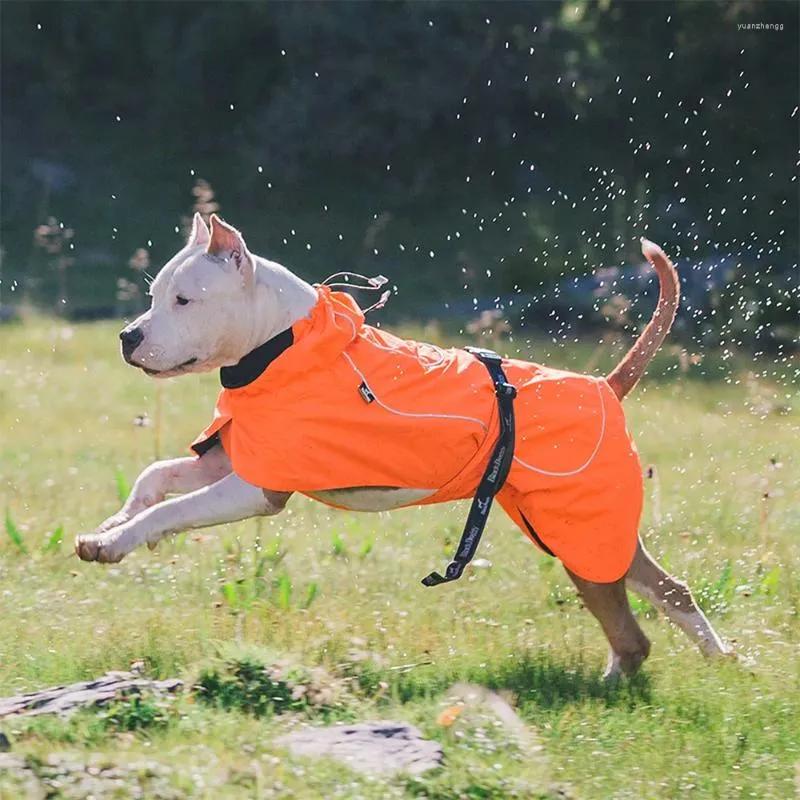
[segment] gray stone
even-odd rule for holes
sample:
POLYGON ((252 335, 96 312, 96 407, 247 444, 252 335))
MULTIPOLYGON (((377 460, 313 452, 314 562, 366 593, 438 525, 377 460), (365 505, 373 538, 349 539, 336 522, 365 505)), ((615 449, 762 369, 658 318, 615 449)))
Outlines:
POLYGON ((11 748, 11 743, 8 737, 4 732, 0 731, 0 752, 8 752, 11 748))
POLYGON ((24 757, 12 754, 0 754, 0 772, 7 771, 15 771, 25 769, 27 765, 27 763, 24 757))
MULTIPOLYGON (((9 779, 13 785, 14 793, 7 796, 28 798, 35 800, 58 796, 68 800, 99 800, 106 797, 147 798, 158 798, 162 800, 183 800, 187 794, 170 786, 169 781, 176 771, 155 761, 142 761, 132 765, 122 764, 103 770, 98 766, 78 761, 68 753, 57 753, 48 757, 45 765, 40 764, 37 759, 29 759, 13 754, 0 754, 0 797, 6 797, 5 791, 9 788, 9 779)), ((98 760, 107 761, 107 756, 100 756, 98 760)))
POLYGON ((442 747, 437 743, 425 739, 415 727, 401 722, 383 721, 379 722, 322 728, 309 728, 288 734, 277 739, 276 744, 286 746, 293 755, 312 757, 329 757, 342 763, 354 770, 373 776, 402 772, 419 774, 442 765, 443 757, 442 747))
POLYGON ((104 705, 114 699, 120 692, 139 693, 146 691, 157 693, 173 693, 182 688, 183 682, 178 679, 159 681, 144 680, 129 672, 110 672, 105 675, 93 680, 0 699, 0 717, 13 715, 26 716, 55 713, 60 714, 67 714, 81 707, 104 705))

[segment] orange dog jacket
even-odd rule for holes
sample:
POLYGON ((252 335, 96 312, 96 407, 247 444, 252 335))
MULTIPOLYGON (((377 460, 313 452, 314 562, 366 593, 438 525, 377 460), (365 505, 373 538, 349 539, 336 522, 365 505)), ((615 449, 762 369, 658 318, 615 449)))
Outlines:
MULTIPOLYGON (((223 388, 218 398, 212 423, 191 445, 197 454, 204 452, 218 435, 237 475, 252 484, 274 491, 309 493, 341 488, 376 487, 428 489, 434 492, 421 505, 472 497, 487 465, 499 431, 495 389, 485 366, 469 352, 405 340, 364 323, 364 315, 351 296, 319 285, 317 302, 308 316, 262 347, 275 349, 265 368, 248 376, 247 359, 222 374, 223 388)), ((605 379, 574 374, 515 359, 502 360, 506 378, 517 388, 515 457, 508 478, 496 498, 522 531, 581 578, 597 582, 613 582, 625 574, 635 553, 642 502, 642 477, 636 450, 625 424, 621 404, 605 379)))

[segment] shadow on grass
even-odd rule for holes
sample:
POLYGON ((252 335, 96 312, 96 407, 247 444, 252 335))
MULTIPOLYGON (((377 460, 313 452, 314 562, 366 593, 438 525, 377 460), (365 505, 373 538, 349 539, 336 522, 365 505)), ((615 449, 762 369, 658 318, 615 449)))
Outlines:
POLYGON ((588 668, 581 663, 565 663, 543 655, 534 657, 527 656, 499 666, 488 675, 487 685, 494 689, 511 690, 517 697, 520 705, 533 704, 541 708, 556 709, 587 700, 600 701, 608 707, 633 707, 651 702, 651 684, 647 674, 641 672, 632 678, 625 678, 605 680, 598 670, 588 668))
POLYGON ((632 709, 652 702, 651 683, 646 673, 640 673, 632 678, 604 680, 601 673, 579 662, 560 661, 547 654, 525 655, 484 665, 465 665, 461 668, 445 669, 430 667, 414 672, 392 676, 394 698, 404 703, 440 695, 456 682, 461 681, 478 684, 497 691, 505 690, 513 692, 520 707, 533 705, 539 708, 553 710, 590 701, 599 702, 609 707, 632 709))

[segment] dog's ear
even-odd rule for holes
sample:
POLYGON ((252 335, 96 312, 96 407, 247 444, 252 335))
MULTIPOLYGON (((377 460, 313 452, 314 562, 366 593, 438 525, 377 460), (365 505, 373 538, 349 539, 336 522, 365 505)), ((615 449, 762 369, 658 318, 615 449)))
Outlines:
POLYGON ((192 229, 186 246, 206 246, 210 240, 210 232, 201 214, 197 212, 193 216, 192 229))
POLYGON ((240 232, 220 219, 216 214, 211 214, 210 219, 210 238, 205 252, 231 261, 242 275, 246 285, 250 287, 253 281, 254 271, 253 261, 240 232))

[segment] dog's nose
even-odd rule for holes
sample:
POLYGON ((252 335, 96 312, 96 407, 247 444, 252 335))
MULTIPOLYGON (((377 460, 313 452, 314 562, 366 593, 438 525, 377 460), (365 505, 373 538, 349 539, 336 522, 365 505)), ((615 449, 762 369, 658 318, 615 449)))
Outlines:
POLYGON ((126 328, 120 334, 123 356, 129 357, 138 346, 144 340, 144 335, 140 327, 126 328))

